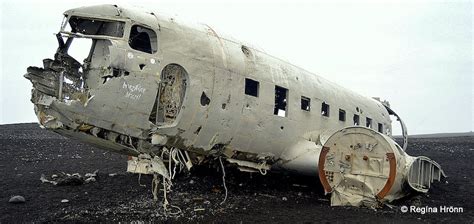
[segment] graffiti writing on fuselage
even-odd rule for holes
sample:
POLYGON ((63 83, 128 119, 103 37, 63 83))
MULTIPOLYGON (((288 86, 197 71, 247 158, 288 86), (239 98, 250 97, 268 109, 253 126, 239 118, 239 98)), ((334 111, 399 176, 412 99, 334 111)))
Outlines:
POLYGON ((123 89, 126 89, 126 92, 125 97, 126 97, 133 100, 139 100, 144 92, 147 90, 144 88, 139 84, 134 85, 128 84, 124 82, 122 86, 123 89))

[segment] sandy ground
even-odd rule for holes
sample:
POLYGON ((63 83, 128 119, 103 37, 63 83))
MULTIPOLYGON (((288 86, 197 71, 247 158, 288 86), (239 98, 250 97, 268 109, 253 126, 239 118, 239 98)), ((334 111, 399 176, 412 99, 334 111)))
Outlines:
POLYGON ((292 176, 279 173, 270 173, 265 175, 242 173, 230 168, 226 170, 226 181, 229 192, 226 202, 221 204, 225 194, 222 183, 222 174, 218 169, 210 167, 194 167, 191 173, 182 174, 175 179, 172 191, 168 198, 171 205, 178 206, 182 212, 174 217, 165 217, 161 204, 152 200, 150 176, 142 176, 139 183, 138 175, 126 173, 126 156, 110 153, 41 129, 35 124, 0 125, 0 223, 23 222, 100 222, 133 221, 160 221, 204 223, 213 222, 275 223, 334 222, 431 222, 474 223, 474 184, 473 179, 474 137, 410 139, 408 153, 412 155, 425 155, 439 162, 449 177, 441 182, 435 184, 428 194, 414 194, 404 199, 392 203, 392 208, 386 207, 378 209, 345 207, 330 207, 329 196, 325 196, 317 177, 292 176), (42 174, 49 178, 54 174, 69 173, 78 173, 82 175, 99 170, 96 182, 74 186, 57 186, 39 181, 42 174), (463 207, 463 213, 431 213, 423 214, 411 212, 404 213, 399 209, 403 206, 431 207, 448 206, 463 207), (7 201, 14 195, 23 195, 27 202, 20 204, 12 204, 7 201), (62 204, 63 198, 70 201, 62 204))

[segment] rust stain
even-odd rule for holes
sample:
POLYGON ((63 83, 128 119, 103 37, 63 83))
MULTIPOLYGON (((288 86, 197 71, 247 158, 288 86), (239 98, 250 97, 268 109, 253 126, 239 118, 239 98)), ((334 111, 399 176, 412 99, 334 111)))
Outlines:
POLYGON ((332 191, 332 189, 328 182, 327 177, 325 172, 324 167, 326 156, 330 149, 329 147, 323 147, 320 154, 319 159, 319 167, 318 165, 319 171, 319 177, 322 184, 324 188, 326 193, 328 193, 332 191))
POLYGON ((396 159, 394 153, 387 153, 387 158, 389 161, 390 166, 389 177, 384 187, 383 188, 376 196, 379 200, 384 198, 388 193, 392 187, 394 183, 396 175, 396 159))

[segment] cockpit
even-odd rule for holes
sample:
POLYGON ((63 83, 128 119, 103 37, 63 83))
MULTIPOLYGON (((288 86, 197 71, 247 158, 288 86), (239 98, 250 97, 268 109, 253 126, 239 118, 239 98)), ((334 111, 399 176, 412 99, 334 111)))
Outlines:
POLYGON ((106 46, 110 46, 112 41, 123 48, 127 48, 126 42, 129 48, 140 53, 155 54, 158 50, 158 39, 157 32, 150 27, 142 24, 136 23, 126 19, 118 19, 112 20, 107 18, 93 17, 83 17, 75 15, 68 15, 66 14, 61 25, 61 29, 57 35, 59 46, 58 52, 66 53, 74 58, 77 62, 84 62, 84 66, 89 66, 93 59, 94 53, 97 54, 102 50, 110 54, 106 46))
POLYGON ((45 127, 67 135, 73 135, 79 138, 87 138, 94 137, 94 141, 103 146, 125 154, 137 154, 141 150, 148 150, 150 146, 150 133, 151 129, 171 127, 177 124, 177 118, 183 103, 188 75, 181 66, 175 64, 161 65, 162 57, 159 46, 160 28, 158 18, 152 13, 139 12, 110 5, 77 8, 66 11, 59 31, 56 35, 58 46, 54 59, 44 59, 43 68, 29 67, 25 77, 33 83, 32 101, 35 105, 35 111, 41 124, 45 127))

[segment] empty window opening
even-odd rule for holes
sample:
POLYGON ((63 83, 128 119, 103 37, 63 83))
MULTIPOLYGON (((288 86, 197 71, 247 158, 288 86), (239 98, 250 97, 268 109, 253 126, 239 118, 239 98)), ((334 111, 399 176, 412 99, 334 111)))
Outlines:
POLYGON ((355 126, 356 124, 356 126, 360 124, 360 120, 359 115, 355 114, 354 113, 353 120, 355 126))
POLYGON ((378 124, 378 132, 383 133, 383 124, 379 123, 378 124))
POLYGON ((305 111, 310 111, 310 98, 309 98, 302 96, 301 99, 301 109, 305 111))
POLYGON ((102 36, 121 37, 123 36, 125 23, 120 21, 108 21, 96 19, 92 19, 75 17, 71 17, 69 20, 69 24, 64 24, 64 31, 69 31, 69 30, 73 33, 78 33, 86 35, 98 35, 102 36))
POLYGON ((157 37, 156 33, 152 30, 138 25, 133 25, 131 29, 130 37, 129 41, 128 41, 131 48, 140 51, 151 54, 155 53, 157 50, 157 37))
POLYGON ((251 79, 246 78, 245 81, 245 94, 248 95, 256 97, 258 97, 259 91, 259 82, 251 79))
POLYGON ((67 52, 68 55, 74 58, 77 62, 81 63, 85 61, 88 57, 90 55, 90 51, 93 50, 92 47, 93 43, 91 39, 83 38, 71 38, 71 44, 68 49, 67 52))
POLYGON ((279 86, 275 86, 275 98, 274 115, 285 117, 287 116, 287 101, 288 89, 279 86))
POLYGON ((366 127, 371 128, 372 128, 372 119, 368 117, 366 119, 366 127))
POLYGON ((322 104, 321 110, 321 114, 324 116, 329 117, 330 109, 330 105, 325 103, 324 101, 322 104))
POLYGON ((339 109, 339 120, 342 121, 346 121, 346 114, 345 110, 339 109))

